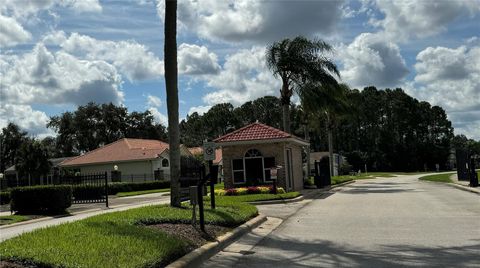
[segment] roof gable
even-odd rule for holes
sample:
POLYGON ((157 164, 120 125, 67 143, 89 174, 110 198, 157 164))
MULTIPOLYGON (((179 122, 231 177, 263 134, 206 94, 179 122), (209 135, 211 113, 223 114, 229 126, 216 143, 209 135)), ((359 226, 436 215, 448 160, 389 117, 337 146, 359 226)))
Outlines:
POLYGON ((229 142, 244 141, 261 140, 282 139, 295 137, 288 133, 270 126, 256 122, 241 128, 218 138, 213 141, 216 142, 229 142))

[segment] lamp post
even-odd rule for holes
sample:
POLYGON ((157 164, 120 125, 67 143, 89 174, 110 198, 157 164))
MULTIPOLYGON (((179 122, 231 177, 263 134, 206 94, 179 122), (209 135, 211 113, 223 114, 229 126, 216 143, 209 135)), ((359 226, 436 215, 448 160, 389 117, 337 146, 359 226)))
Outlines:
POLYGON ((118 171, 118 166, 116 165, 113 166, 114 171, 118 171))

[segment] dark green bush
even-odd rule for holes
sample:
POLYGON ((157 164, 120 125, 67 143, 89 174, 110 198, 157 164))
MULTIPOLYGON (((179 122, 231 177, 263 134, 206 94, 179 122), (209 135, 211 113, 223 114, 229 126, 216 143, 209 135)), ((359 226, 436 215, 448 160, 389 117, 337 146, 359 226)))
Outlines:
POLYGON ((2 191, 1 193, 0 191, 0 205, 6 204, 10 203, 10 192, 6 191, 2 191))
POLYGON ((118 193, 119 192, 126 192, 139 191, 148 190, 159 189, 170 188, 170 182, 168 181, 154 181, 150 182, 137 183, 133 183, 119 182, 121 183, 116 182, 109 184, 109 188, 108 191, 110 195, 114 195, 118 193))
POLYGON ((39 186, 19 187, 11 190, 11 210, 23 214, 28 213, 37 214, 54 214, 63 213, 72 203, 72 187, 67 185, 49 185, 47 186, 39 186))

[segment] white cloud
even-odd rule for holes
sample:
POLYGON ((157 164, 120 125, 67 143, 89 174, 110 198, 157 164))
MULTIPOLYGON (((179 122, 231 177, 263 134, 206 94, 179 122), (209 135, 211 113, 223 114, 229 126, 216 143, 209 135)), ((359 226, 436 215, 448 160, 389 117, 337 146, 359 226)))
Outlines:
POLYGON ((342 45, 337 49, 339 58, 342 63, 343 67, 340 72, 343 80, 347 82, 354 87, 361 87, 373 85, 380 87, 393 87, 399 85, 408 73, 408 70, 405 61, 401 55, 398 45, 382 38, 380 35, 368 33, 362 33, 348 46, 342 45))
POLYGON ((178 68, 180 73, 193 75, 216 74, 220 69, 216 54, 208 51, 208 48, 204 46, 200 46, 183 43, 178 47, 178 68))
MULTIPOLYGON (((213 0, 198 1, 194 0, 184 0, 178 2, 178 18, 181 29, 195 31, 200 37, 212 40, 222 40, 232 42, 252 41, 257 42, 271 41, 298 35, 310 35, 318 33, 324 34, 331 33, 342 16, 342 9, 343 1, 302 1, 300 5, 297 1, 269 1, 247 0, 227 0, 223 1, 213 0)), ((164 19, 165 0, 159 0, 157 4, 157 13, 163 22, 164 19)))
POLYGON ((243 49, 232 55, 226 57, 226 60, 221 71, 216 75, 207 76, 206 79, 209 86, 219 90, 208 93, 203 97, 203 101, 210 105, 226 102, 230 102, 234 105, 240 105, 247 101, 252 100, 265 95, 278 95, 280 87, 280 81, 274 78, 272 74, 266 65, 265 56, 265 48, 261 47, 254 47, 250 49, 243 49))
POLYGON ((480 0, 431 1, 405 0, 400 1, 390 0, 378 0, 374 1, 365 1, 379 9, 385 16, 380 19, 371 17, 370 24, 383 28, 385 36, 397 40, 408 40, 411 36, 420 38, 434 35, 446 30, 446 26, 461 16, 473 16, 480 11, 480 0))
POLYGON ((480 46, 461 46, 457 48, 433 47, 429 47, 417 54, 415 68, 417 73, 415 77, 415 86, 409 88, 408 92, 420 99, 425 100, 435 105, 439 105, 445 108, 455 127, 456 133, 465 133, 480 140, 480 128, 476 128, 480 125, 480 46))
POLYGON ((65 41, 59 44, 65 51, 79 57, 84 57, 90 60, 102 60, 110 62, 115 66, 131 81, 137 80, 156 79, 160 78, 164 72, 164 68, 163 61, 159 60, 147 47, 134 41, 118 41, 120 42, 98 40, 88 36, 76 33, 72 33, 65 41))
POLYGON ((0 69, 2 78, 3 101, 13 104, 28 104, 35 103, 54 104, 61 103, 84 104, 90 101, 94 101, 99 103, 112 102, 117 104, 123 101, 123 93, 121 89, 121 79, 115 67, 103 61, 94 61, 82 60, 62 51, 51 53, 43 44, 38 43, 32 51, 21 56, 0 56, 3 62, 0 69))
POLYGON ((102 7, 99 2, 98 0, 64 0, 64 2, 71 6, 71 8, 75 10, 77 12, 100 12, 102 11, 102 7))
POLYGON ((31 34, 22 27, 15 19, 3 16, 0 13, 0 48, 3 47, 11 46, 28 41, 31 38, 31 34))
POLYGON ((26 130, 29 134, 37 136, 41 138, 50 135, 54 134, 52 130, 46 128, 49 118, 44 112, 33 110, 31 106, 27 105, 17 105, 7 104, 3 102, 0 105, 0 129, 7 126, 8 122, 12 122, 18 125, 21 129, 26 130))
POLYGON ((48 10, 56 6, 68 8, 72 9, 77 12, 101 12, 102 8, 98 0, 2 0, 2 6, 0 7, 0 11, 5 14, 7 13, 17 18, 31 19, 39 12, 44 10, 48 10))
POLYGON ((200 115, 202 115, 208 111, 212 106, 211 105, 208 105, 204 106, 198 106, 190 107, 190 108, 187 114, 190 115, 196 112, 200 115))
POLYGON ((147 98, 147 105, 151 107, 160 107, 162 104, 162 102, 160 98, 156 96, 150 95, 148 95, 147 98))
POLYGON ((153 116, 155 121, 165 126, 168 126, 168 117, 166 116, 162 113, 155 107, 152 107, 148 109, 153 116))

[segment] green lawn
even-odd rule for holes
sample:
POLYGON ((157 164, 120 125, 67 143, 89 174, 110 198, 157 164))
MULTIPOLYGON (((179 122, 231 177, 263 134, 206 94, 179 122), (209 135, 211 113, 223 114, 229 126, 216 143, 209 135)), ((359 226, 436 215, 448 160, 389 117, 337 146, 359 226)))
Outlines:
MULTIPOLYGON (((83 220, 75 222, 33 231, 8 240, 0 244, 0 259, 31 263, 44 267, 160 267, 187 253, 189 246, 187 241, 152 228, 146 227, 146 225, 169 222, 170 223, 190 223, 192 211, 186 205, 182 208, 175 208, 164 206, 152 206, 99 215, 83 220)), ((257 209, 253 206, 234 199, 217 198, 217 209, 213 210, 209 208, 209 202, 205 202, 205 219, 207 223, 230 227, 236 226, 257 215, 257 209)))
POLYGON ((445 174, 437 174, 433 175, 425 176, 418 178, 421 180, 425 180, 430 181, 447 183, 451 183, 452 181, 450 178, 451 175, 455 173, 447 173, 445 174))
POLYGON ((32 217, 21 215, 10 215, 8 216, 0 216, 0 226, 5 225, 7 225, 15 223, 24 221, 32 219, 30 218, 32 217))
POLYGON ((165 188, 167 189, 161 189, 145 190, 141 191, 125 192, 120 192, 115 195, 118 197, 123 197, 139 195, 155 193, 168 192, 170 191, 170 188, 165 188))

